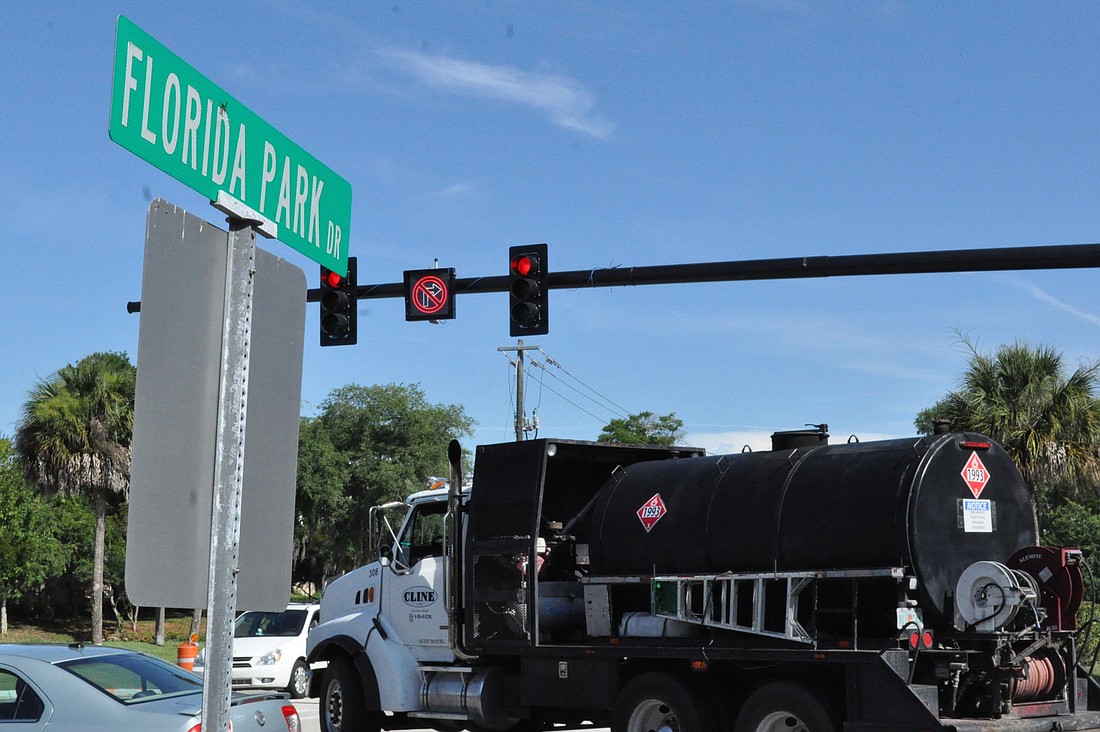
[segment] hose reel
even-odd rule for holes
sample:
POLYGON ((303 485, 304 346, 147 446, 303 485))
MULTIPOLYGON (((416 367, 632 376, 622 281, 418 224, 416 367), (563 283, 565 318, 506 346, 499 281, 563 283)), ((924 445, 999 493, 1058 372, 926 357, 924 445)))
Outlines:
POLYGON ((961 575, 956 585, 955 598, 955 628, 961 631, 973 631, 990 632, 998 630, 1012 623, 1022 606, 1029 603, 1034 604, 1039 595, 1039 585, 1032 576, 1023 571, 1011 569, 1003 564, 991 561, 979 561, 970 565, 961 575))

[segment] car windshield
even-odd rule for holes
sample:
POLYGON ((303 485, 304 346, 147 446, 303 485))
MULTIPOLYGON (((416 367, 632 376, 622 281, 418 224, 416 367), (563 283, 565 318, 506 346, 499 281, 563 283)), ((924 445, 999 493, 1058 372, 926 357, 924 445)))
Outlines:
POLYGON ((129 704, 192 693, 202 693, 202 682, 200 678, 162 660, 135 653, 76 659, 56 664, 118 701, 129 704))
POLYGON ((261 637, 295 637, 301 634, 306 618, 306 609, 290 609, 283 612, 270 612, 250 611, 241 615, 235 622, 234 638, 261 637))

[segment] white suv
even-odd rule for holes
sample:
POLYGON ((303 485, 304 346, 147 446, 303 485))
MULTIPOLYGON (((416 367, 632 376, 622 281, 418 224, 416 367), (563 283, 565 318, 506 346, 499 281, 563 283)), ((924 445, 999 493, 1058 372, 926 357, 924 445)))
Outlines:
MULTIPOLYGON (((299 699, 308 695, 310 672, 305 660, 308 630, 319 622, 319 604, 306 604, 292 603, 282 612, 249 611, 242 614, 235 620, 234 629, 232 683, 234 688, 278 689, 287 691, 294 698, 299 699)), ((201 673, 204 669, 204 652, 200 652, 195 670, 201 673)))

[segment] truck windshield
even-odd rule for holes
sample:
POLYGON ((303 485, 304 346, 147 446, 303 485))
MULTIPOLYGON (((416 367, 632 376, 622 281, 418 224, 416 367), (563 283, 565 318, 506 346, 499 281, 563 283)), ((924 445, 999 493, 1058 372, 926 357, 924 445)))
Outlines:
POLYGON ((403 559, 408 559, 404 563, 410 567, 426 556, 443 556, 444 518, 447 507, 446 501, 434 501, 415 506, 406 524, 400 539, 400 550, 403 559))

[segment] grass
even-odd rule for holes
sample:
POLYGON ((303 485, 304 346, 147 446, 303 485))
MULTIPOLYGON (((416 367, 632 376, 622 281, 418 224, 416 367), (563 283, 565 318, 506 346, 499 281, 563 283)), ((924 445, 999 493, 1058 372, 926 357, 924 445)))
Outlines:
MULTIPOLYGON (((155 642, 155 620, 152 609, 144 608, 135 627, 125 620, 120 628, 113 618, 104 618, 105 645, 135 650, 176 663, 178 645, 188 639, 192 617, 191 610, 166 610, 164 645, 158 646, 155 642)), ((0 635, 0 643, 54 643, 91 642, 91 624, 89 616, 68 618, 30 619, 9 618, 8 634, 0 635)), ((316 597, 296 592, 292 594, 291 602, 317 602, 316 597)), ((205 630, 205 614, 198 642, 203 646, 205 630)))
MULTIPOLYGON (((164 645, 158 646, 155 642, 155 621, 152 617, 139 619, 135 628, 125 621, 121 631, 113 621, 105 619, 104 625, 105 645, 135 650, 175 663, 177 659, 177 646, 187 638, 192 618, 190 612, 177 614, 169 611, 166 616, 164 645)), ((56 643, 89 642, 91 635, 90 619, 85 618, 66 618, 27 622, 13 620, 9 622, 8 634, 0 635, 0 643, 56 643)))

